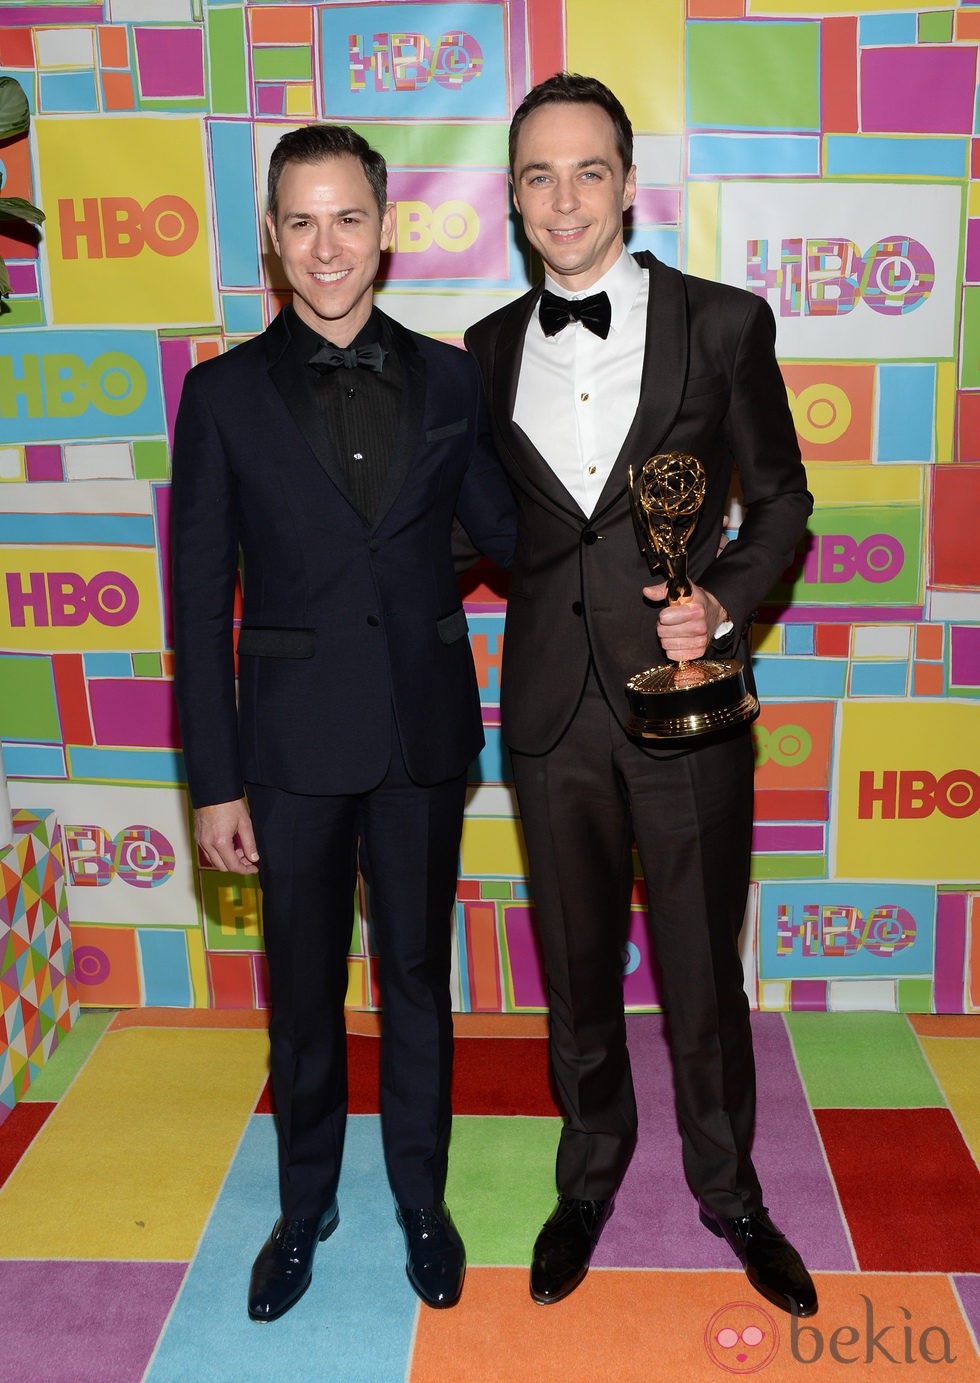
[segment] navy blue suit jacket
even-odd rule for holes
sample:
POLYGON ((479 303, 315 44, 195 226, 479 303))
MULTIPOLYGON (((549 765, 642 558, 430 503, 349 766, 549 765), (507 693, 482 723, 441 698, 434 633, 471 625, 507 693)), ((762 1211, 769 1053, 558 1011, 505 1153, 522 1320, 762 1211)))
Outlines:
POLYGON ((172 503, 173 599, 176 691, 190 790, 195 807, 238 799, 247 780, 309 794, 361 793, 378 785, 388 766, 393 708, 406 765, 413 779, 425 786, 457 776, 478 753, 483 742, 478 692, 450 543, 455 515, 476 547, 504 566, 511 561, 516 526, 509 487, 493 451, 478 370, 465 353, 388 321, 404 372, 397 439, 378 513, 369 525, 350 502, 339 460, 288 359, 288 315, 281 313, 262 335, 192 370, 185 381, 175 432, 172 503), (239 702, 236 712, 233 643, 233 599, 240 550, 244 601, 239 639, 239 702))

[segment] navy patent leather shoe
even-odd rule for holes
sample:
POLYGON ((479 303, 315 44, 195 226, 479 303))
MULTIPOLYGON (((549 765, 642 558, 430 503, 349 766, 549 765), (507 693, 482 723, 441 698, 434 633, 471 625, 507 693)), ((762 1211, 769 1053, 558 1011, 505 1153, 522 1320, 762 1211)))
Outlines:
POLYGON ((406 1247, 406 1272, 413 1289, 425 1304, 436 1309, 448 1308, 456 1304, 461 1295, 466 1263, 464 1246, 444 1201, 440 1206, 412 1209, 396 1205, 396 1218, 403 1231, 406 1247))
POLYGON ((287 1312, 304 1294, 311 1282, 313 1259, 317 1245, 328 1238, 339 1225, 339 1211, 335 1200, 330 1208, 320 1218, 288 1219, 280 1216, 270 1236, 258 1254, 252 1269, 248 1300, 248 1315, 253 1321, 273 1322, 287 1312))
POLYGON ((587 1274, 593 1252, 613 1207, 613 1199, 597 1200, 581 1200, 560 1193, 556 1207, 540 1231, 535 1243, 530 1274, 530 1292, 534 1301, 540 1304, 552 1304, 565 1298, 580 1284, 587 1274))
POLYGON ((743 1216, 733 1218, 717 1215, 701 1202, 699 1216, 702 1224, 716 1236, 725 1238, 745 1269, 747 1280, 770 1303, 800 1317, 808 1317, 817 1313, 818 1305, 816 1289, 799 1253, 782 1232, 774 1225, 765 1209, 743 1216))

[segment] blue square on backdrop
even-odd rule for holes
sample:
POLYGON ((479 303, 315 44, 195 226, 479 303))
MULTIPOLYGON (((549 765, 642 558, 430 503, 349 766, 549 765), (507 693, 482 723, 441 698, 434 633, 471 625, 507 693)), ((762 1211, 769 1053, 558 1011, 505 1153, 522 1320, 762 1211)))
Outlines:
POLYGON ((186 1008, 193 1006, 194 1000, 190 977, 186 933, 181 930, 161 929, 138 929, 137 936, 146 993, 145 1002, 147 1006, 186 1008))
POLYGON ((853 664, 851 670, 849 692, 851 696, 860 696, 905 697, 907 693, 908 664, 904 661, 879 661, 853 664))
POLYGON ((42 113, 99 112, 99 104, 94 69, 84 71, 41 73, 39 77, 40 99, 40 109, 42 113))
POLYGON ((931 364, 881 364, 878 370, 878 460, 892 462, 932 462, 933 456, 934 422, 936 387, 936 366, 931 364))
POLYGON ((859 47, 914 44, 917 40, 918 15, 914 12, 905 13, 864 15, 859 18, 859 47))
POLYGON ((132 660, 130 654, 123 652, 90 652, 83 655, 83 666, 86 677, 122 677, 129 678, 133 676, 132 660))
POLYGON ((815 650, 815 626, 808 624, 786 624, 784 628, 784 643, 786 655, 800 655, 813 654, 815 650))
POLYGON ((256 334, 264 330, 263 311, 263 300, 261 294, 238 294, 226 293, 221 296, 222 311, 226 334, 235 335, 256 334))

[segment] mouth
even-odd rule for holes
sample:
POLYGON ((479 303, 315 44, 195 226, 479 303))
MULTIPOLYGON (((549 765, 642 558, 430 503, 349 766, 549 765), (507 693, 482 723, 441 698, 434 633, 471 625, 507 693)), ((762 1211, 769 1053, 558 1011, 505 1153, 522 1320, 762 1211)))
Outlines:
POLYGON ((326 272, 313 272, 312 276, 318 283, 331 284, 337 282, 348 276, 352 272, 349 268, 328 273, 326 272))
POLYGON ((569 241, 573 240, 581 235, 586 231, 587 227, 583 226, 581 227, 563 227, 549 228, 549 234, 551 238, 560 241, 569 241))

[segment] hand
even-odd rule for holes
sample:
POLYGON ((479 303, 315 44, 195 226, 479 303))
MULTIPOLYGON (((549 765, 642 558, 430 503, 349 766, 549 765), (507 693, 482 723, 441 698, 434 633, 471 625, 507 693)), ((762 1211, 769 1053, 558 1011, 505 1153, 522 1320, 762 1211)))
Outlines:
MULTIPOLYGON (((716 629, 729 617, 720 602, 708 591, 691 582, 691 594, 677 603, 665 606, 659 613, 657 631, 666 656, 673 661, 688 661, 704 655, 716 629)), ((667 599, 667 586, 666 582, 643 588, 643 595, 652 601, 661 601, 667 599)))
POLYGON ((218 869, 241 874, 256 874, 259 856, 247 806, 243 798, 235 801, 211 805, 194 809, 194 835, 196 841, 213 867, 218 869))

